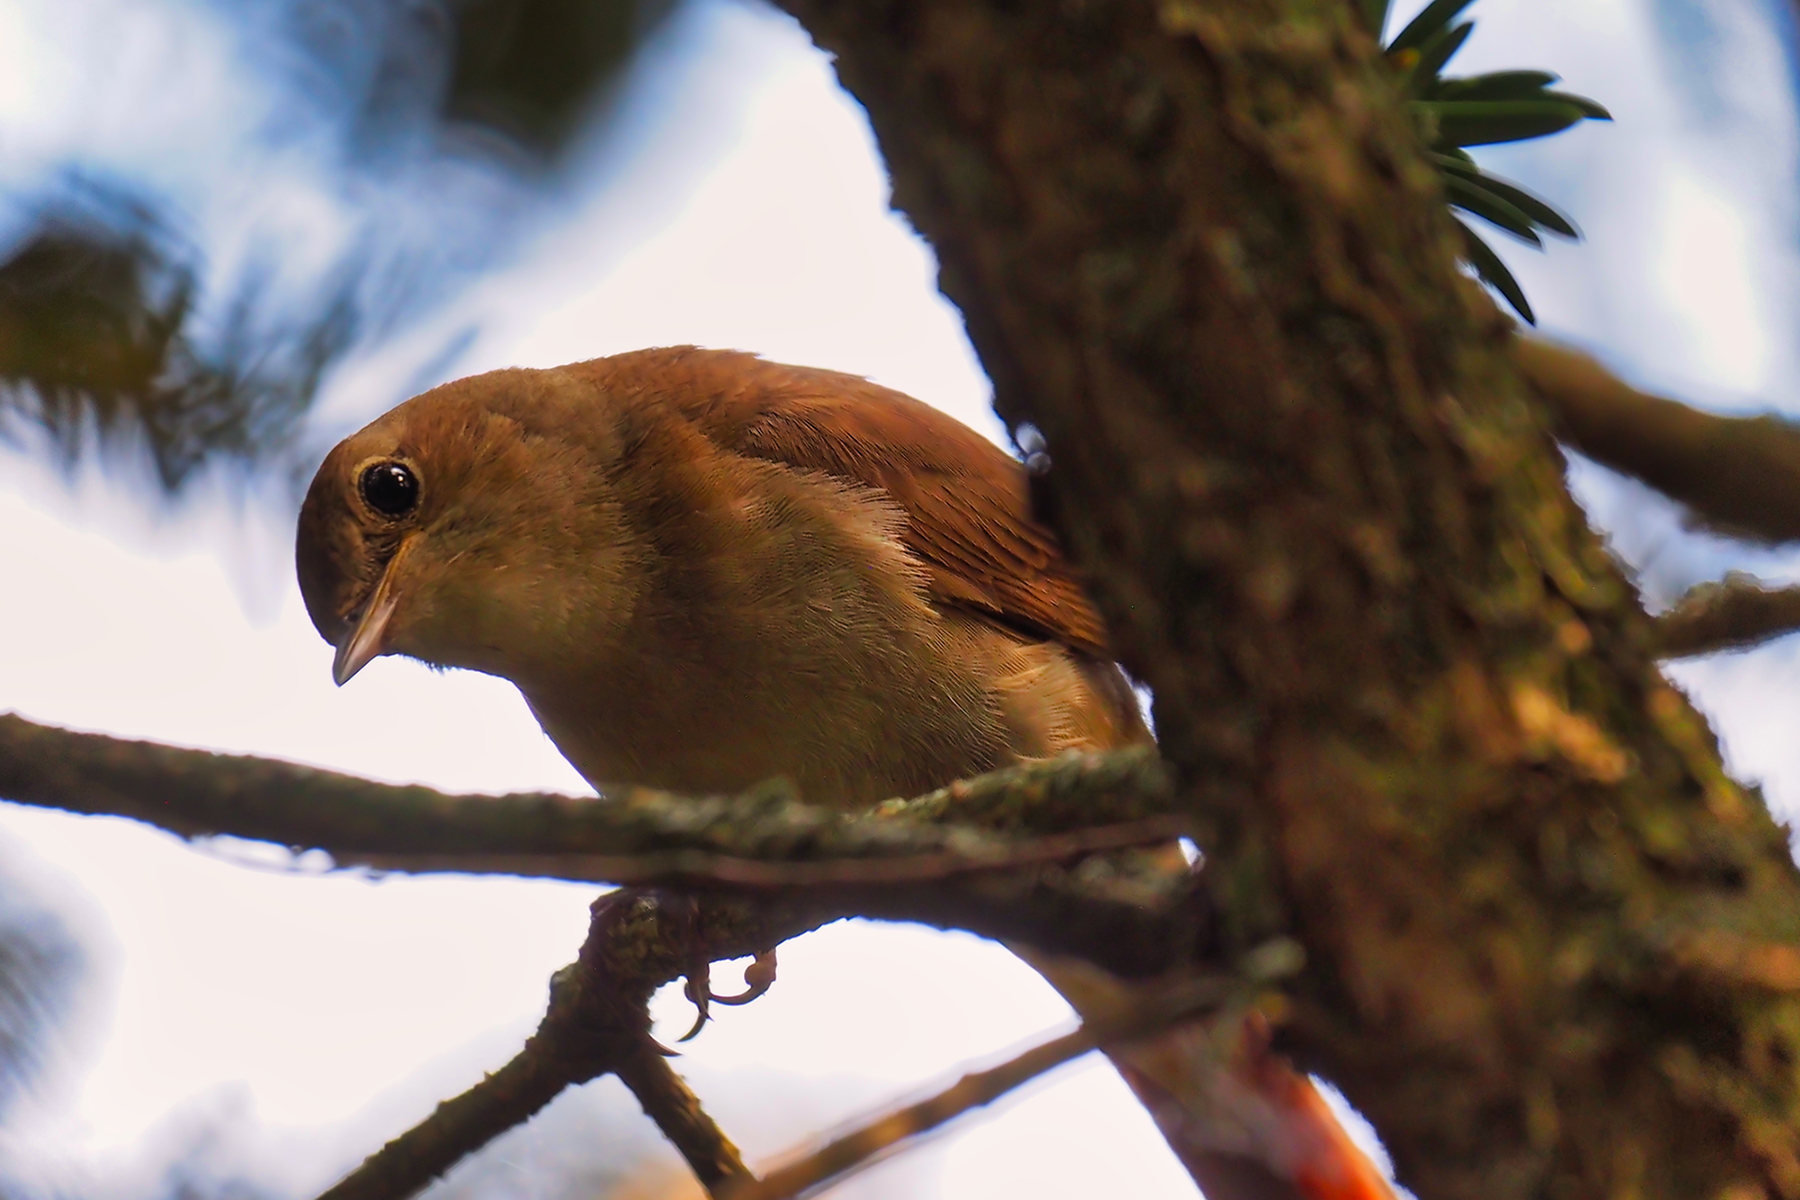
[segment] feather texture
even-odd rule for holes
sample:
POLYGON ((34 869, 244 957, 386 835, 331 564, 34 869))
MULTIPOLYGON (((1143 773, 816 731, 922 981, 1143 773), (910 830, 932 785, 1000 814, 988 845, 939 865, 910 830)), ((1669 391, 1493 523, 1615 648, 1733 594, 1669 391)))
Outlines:
POLYGON ((940 605, 966 609, 1023 632, 1057 641, 1098 660, 1111 659, 1104 627, 1078 576, 1061 553, 1055 535, 1032 517, 1026 471, 1011 456, 953 418, 909 396, 846 373, 767 362, 750 354, 676 347, 631 352, 566 368, 611 394, 653 386, 712 442, 735 453, 822 474, 884 492, 907 516, 903 540, 928 571, 931 596, 940 605))

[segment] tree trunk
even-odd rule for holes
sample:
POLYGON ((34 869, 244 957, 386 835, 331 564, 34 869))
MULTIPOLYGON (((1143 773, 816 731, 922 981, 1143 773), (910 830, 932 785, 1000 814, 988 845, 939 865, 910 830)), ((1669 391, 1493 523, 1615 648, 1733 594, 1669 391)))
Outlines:
POLYGON ((1782 829, 1723 773, 1711 733, 1656 669, 1640 603, 1565 491, 1560 457, 1508 362, 1509 329, 1454 268, 1452 226, 1386 70, 1347 1, 784 0, 839 62, 841 80, 869 109, 903 209, 938 249, 944 290, 962 308, 1007 420, 1040 428, 1054 463, 1041 488, 1046 508, 1093 579, 1127 664, 1156 690, 1158 730, 1196 812, 1211 822, 1207 874, 1240 948, 1287 931, 1309 951, 1282 1044, 1343 1089, 1379 1128, 1404 1182, 1424 1198, 1800 1195, 1800 886, 1782 829))

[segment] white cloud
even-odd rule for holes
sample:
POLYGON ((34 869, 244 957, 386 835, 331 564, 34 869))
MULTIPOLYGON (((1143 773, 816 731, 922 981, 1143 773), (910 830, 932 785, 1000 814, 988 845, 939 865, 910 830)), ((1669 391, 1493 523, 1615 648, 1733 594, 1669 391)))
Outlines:
POLYGON ((1663 223, 1657 243, 1665 248, 1658 263, 1658 278, 1671 305, 1679 307, 1688 315, 1686 361, 1695 372, 1720 387, 1751 393, 1767 383, 1771 333, 1759 318, 1766 308, 1758 294, 1752 266, 1752 236, 1740 204, 1718 192, 1708 190, 1692 177, 1676 175, 1659 188, 1664 204, 1663 223))

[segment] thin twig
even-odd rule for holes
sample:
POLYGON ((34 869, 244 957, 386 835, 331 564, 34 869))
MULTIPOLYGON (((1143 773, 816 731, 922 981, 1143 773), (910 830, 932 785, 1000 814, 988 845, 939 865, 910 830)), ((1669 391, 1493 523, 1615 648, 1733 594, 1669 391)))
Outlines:
POLYGON ((1771 587, 1746 574, 1731 572, 1721 582, 1705 583, 1690 590, 1674 607, 1657 618, 1654 625, 1657 652, 1665 657, 1686 657, 1727 650, 1744 649, 1800 630, 1800 587, 1771 587))
MULTIPOLYGON (((713 895, 683 905, 676 917, 650 893, 620 892, 601 898, 579 961, 556 976, 549 1013, 516 1060, 442 1106, 418 1128, 388 1144, 329 1193, 328 1200, 403 1200, 505 1129, 526 1120, 565 1087, 617 1070, 647 1046, 648 1019, 643 1005, 655 988, 692 970, 696 964, 749 955, 846 915, 919 921, 945 928, 965 928, 1059 952, 1079 953, 1123 978, 1144 978, 1179 964, 1207 961, 1213 954, 1206 911, 1182 905, 1161 909, 1097 898, 1044 878, 981 877, 902 889, 824 889, 750 897, 713 895)), ((643 1074, 640 1101, 701 1174, 718 1161, 725 1138, 694 1128, 696 1108, 680 1093, 643 1074)), ((1204 893, 1192 892, 1189 900, 1203 903, 1204 893)))
POLYGON ((563 1090, 617 1072, 707 1186, 748 1173, 737 1153, 673 1072, 648 1060, 661 1057, 649 1036, 648 998, 661 984, 679 976, 695 956, 734 957, 809 928, 796 914, 717 903, 675 918, 650 896, 616 892, 596 902, 589 933, 577 961, 553 977, 550 1004, 539 1028, 516 1057, 370 1156, 318 1200, 406 1200, 496 1136, 527 1120, 563 1090))
POLYGON ((948 1088, 924 1100, 882 1116, 830 1142, 800 1160, 769 1172, 765 1177, 721 1188, 720 1200, 790 1200, 865 1167, 881 1155, 976 1108, 983 1106, 1037 1077, 1096 1048, 1153 1033, 1178 1020, 1217 1008, 1231 992, 1232 980, 1210 977, 1163 989, 1110 1019, 1090 1021, 1075 1031, 1032 1048, 995 1067, 965 1075, 948 1088))
POLYGON ((319 1196, 319 1200, 402 1200, 423 1189, 476 1148, 529 1119, 565 1089, 594 1077, 591 1058, 561 1053, 556 1032, 540 1029, 513 1060, 463 1093, 439 1104, 431 1115, 369 1156, 359 1167, 319 1196))
POLYGON ((630 1089, 666 1138, 677 1148, 709 1195, 729 1194, 731 1185, 754 1180, 736 1147, 711 1118, 693 1092, 654 1046, 647 1044, 618 1067, 616 1072, 623 1083, 630 1089))

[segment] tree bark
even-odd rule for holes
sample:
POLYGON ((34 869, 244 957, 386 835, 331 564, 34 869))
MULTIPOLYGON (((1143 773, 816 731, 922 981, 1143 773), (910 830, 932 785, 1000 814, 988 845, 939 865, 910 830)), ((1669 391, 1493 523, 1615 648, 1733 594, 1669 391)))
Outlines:
POLYGON ((1424 1198, 1800 1195, 1800 885, 1782 829, 1723 772, 1711 732, 1657 671, 1642 606, 1567 494, 1559 455, 1508 358, 1509 329, 1455 269, 1452 224, 1373 43, 1343 1, 783 0, 837 60, 841 80, 866 105, 894 178, 895 201, 938 249, 944 292, 962 308, 1005 419, 1042 430, 1054 465, 1040 483, 1044 507, 1091 576, 1128 665, 1155 689, 1158 730, 1195 816, 1209 821, 1207 878, 1237 946, 1291 932, 1309 951, 1283 1042, 1374 1119, 1404 1182, 1424 1198))

